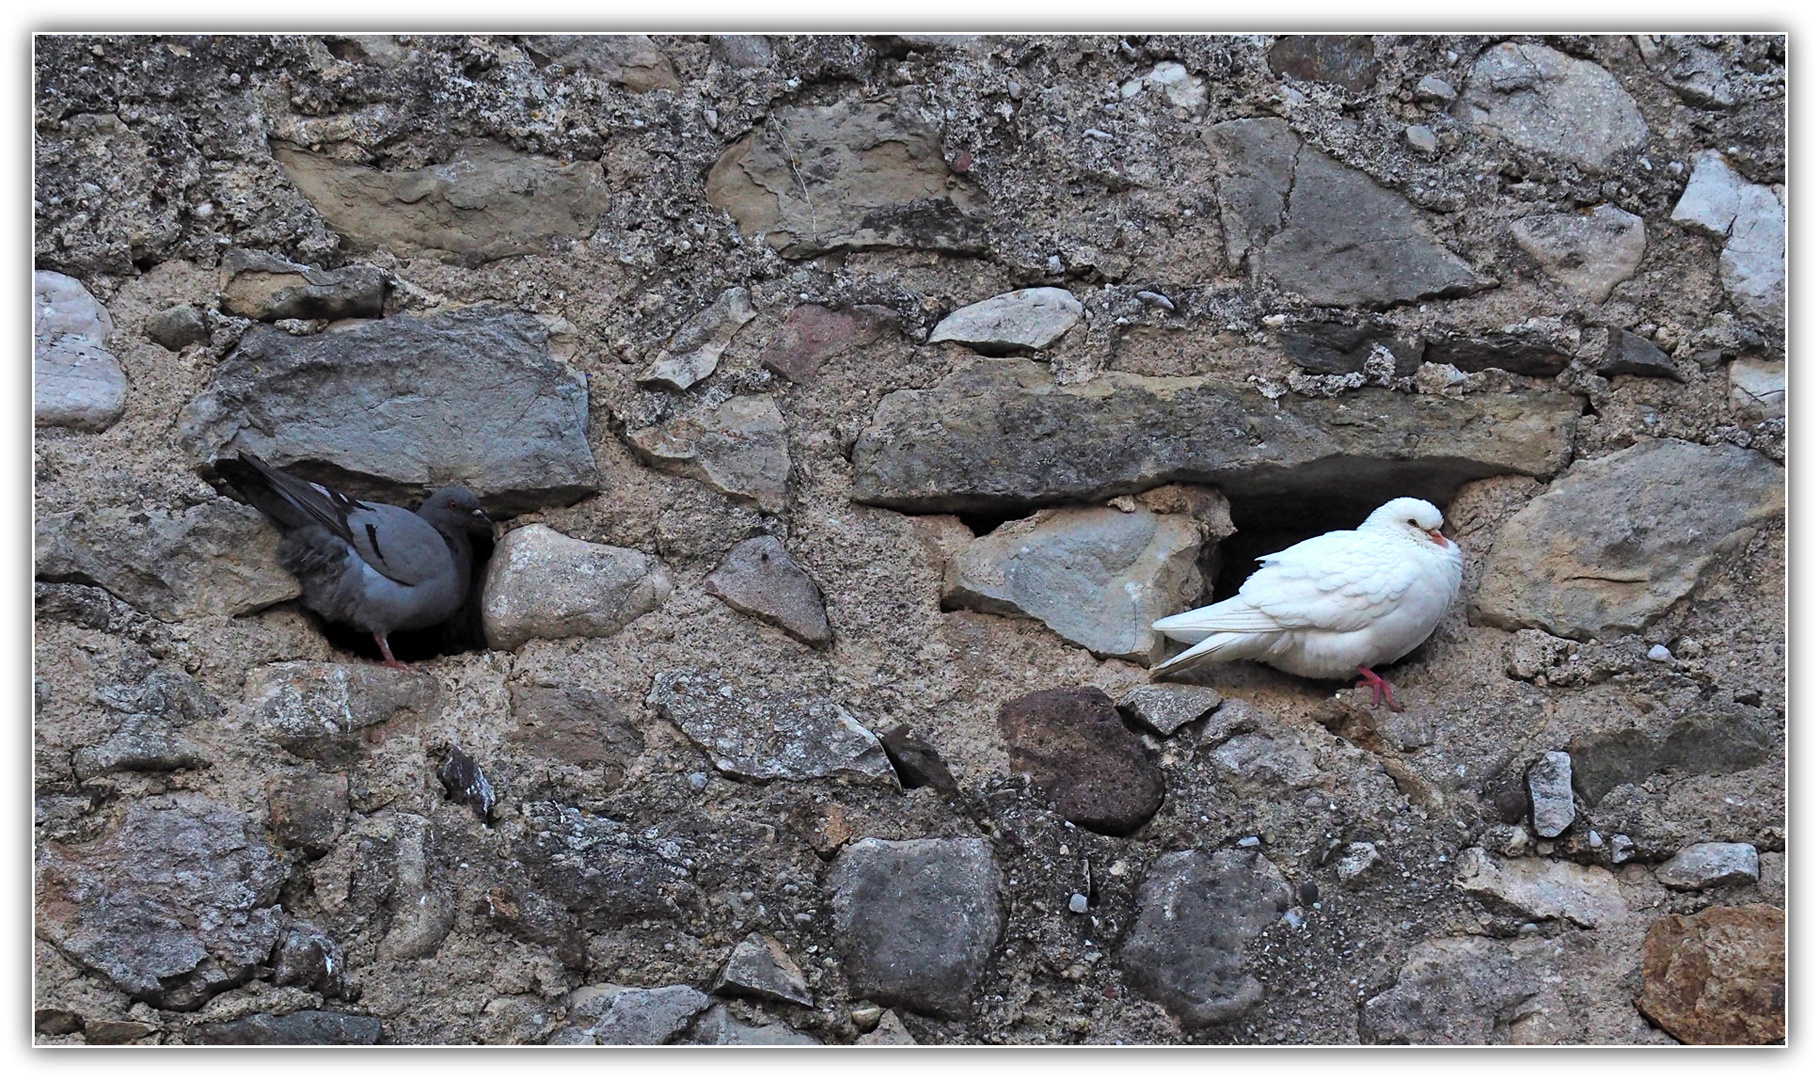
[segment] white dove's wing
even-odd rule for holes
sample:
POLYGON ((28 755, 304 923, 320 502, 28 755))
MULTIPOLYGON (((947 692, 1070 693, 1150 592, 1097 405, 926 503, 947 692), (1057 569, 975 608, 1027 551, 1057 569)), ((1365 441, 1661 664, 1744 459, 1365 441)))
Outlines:
MULTIPOLYGON (((1400 556, 1396 544, 1356 531, 1337 531, 1314 537, 1260 560, 1264 565, 1244 582, 1236 598, 1281 629, 1312 629, 1347 632, 1365 629, 1394 609, 1422 571, 1416 560, 1400 556)), ((1232 626, 1232 630, 1253 630, 1253 626, 1232 626)))

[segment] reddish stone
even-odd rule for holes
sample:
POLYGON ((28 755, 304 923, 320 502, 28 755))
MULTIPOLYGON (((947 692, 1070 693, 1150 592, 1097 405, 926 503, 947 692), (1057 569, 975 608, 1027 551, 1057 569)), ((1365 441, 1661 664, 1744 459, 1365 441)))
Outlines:
POLYGON ((1785 1040, 1785 916, 1782 910, 1764 903, 1732 907, 1712 907, 1691 916, 1667 915, 1649 929, 1643 944, 1644 988, 1636 1003, 1640 1011, 1684 1044, 1767 1044, 1785 1040))
POLYGON ((760 360, 764 367, 794 382, 805 382, 815 375, 824 362, 845 350, 869 344, 879 339, 896 319, 895 312, 882 306, 864 305, 838 310, 812 304, 795 307, 767 345, 760 360))
POLYGON ((1012 771, 1027 774, 1066 819, 1081 827, 1107 835, 1126 836, 1151 818, 1163 802, 1164 786, 1162 772, 1150 758, 1141 740, 1123 726, 1113 700, 1096 686, 1042 690, 1004 703, 997 722, 1008 747, 1012 771))

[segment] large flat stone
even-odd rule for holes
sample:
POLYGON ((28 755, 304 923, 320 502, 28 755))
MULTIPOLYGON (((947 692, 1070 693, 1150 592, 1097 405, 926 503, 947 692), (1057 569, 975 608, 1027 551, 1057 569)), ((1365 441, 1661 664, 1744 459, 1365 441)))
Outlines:
POLYGON ((418 169, 387 171, 280 144, 271 151, 287 178, 354 250, 386 249, 404 258, 424 254, 471 266, 509 256, 546 253, 554 241, 591 235, 599 217, 611 208, 611 196, 599 161, 560 162, 556 159, 519 153, 495 142, 476 140, 460 144, 447 162, 418 169))
POLYGON ((1557 481, 1499 528, 1475 602, 1481 621, 1508 629, 1536 627, 1558 636, 1586 640, 1641 630, 1694 588, 1710 568, 1749 539, 1760 525, 1784 510, 1784 470, 1754 452, 1729 445, 1704 446, 1673 439, 1647 439, 1602 458, 1578 461, 1557 481))
POLYGON ((254 509, 222 497, 177 512, 143 510, 135 506, 102 507, 45 515, 34 521, 35 571, 38 579, 96 584, 137 609, 169 622, 205 615, 242 615, 300 595, 299 583, 277 560, 278 531, 254 509))
POLYGON ((1494 910, 1527 918, 1561 918, 1582 927, 1595 928, 1613 925, 1627 917, 1627 908, 1615 877, 1602 867, 1534 858, 1498 859, 1477 848, 1467 848, 1458 860, 1461 888, 1494 910))
POLYGON ((128 383, 119 361, 105 349, 105 338, 114 328, 108 312, 78 280, 59 273, 41 270, 34 273, 33 313, 34 337, 34 421, 36 426, 58 426, 97 433, 112 425, 124 412, 128 383))
POLYGON ((665 471, 699 480, 720 493, 754 504, 767 513, 779 514, 788 507, 788 487, 791 464, 784 416, 770 395, 732 397, 717 406, 682 415, 665 423, 627 432, 626 439, 642 460, 665 471))
POLYGON ((391 722, 434 721, 443 703, 440 683, 432 676, 419 671, 402 671, 376 665, 293 661, 261 666, 248 673, 245 692, 251 724, 256 731, 299 756, 337 765, 355 760, 365 745, 360 732, 391 722))
POLYGON ((1667 862, 1656 868, 1657 879, 1669 888, 1689 890, 1758 881, 1760 871, 1758 850, 1752 845, 1744 843, 1705 842, 1691 845, 1683 849, 1667 862))
POLYGON ((1786 1039, 1786 920, 1784 911, 1769 905, 1753 904, 1736 907, 1711 907, 1693 915, 1665 915, 1651 927, 1643 942, 1643 989, 1636 1002, 1638 1009, 1682 1042, 1698 1044, 1767 1044, 1786 1039))
POLYGON ((647 702, 682 729, 710 758, 716 769, 733 776, 753 780, 803 780, 817 777, 842 776, 896 785, 895 775, 881 743, 839 703, 809 692, 767 687, 741 689, 705 672, 680 669, 657 673, 647 702))
POLYGON ((1156 514, 1142 507, 1128 513, 1109 507, 1046 509, 1029 518, 1009 522, 964 546, 950 559, 943 585, 943 604, 1038 619, 1065 639, 1100 655, 1148 663, 1160 658, 1165 642, 1149 628, 1158 618, 1192 607, 1205 585, 1198 566, 1202 536, 1194 521, 1185 516, 1156 514))
POLYGON ((235 1020, 199 1025, 195 1030, 195 1042, 208 1045, 375 1045, 383 1034, 383 1022, 377 1017, 307 1009, 283 1015, 256 1013, 235 1020))
POLYGON ((598 488, 598 476, 588 440, 588 397, 585 379, 551 354, 547 327, 527 312, 487 305, 426 317, 402 315, 303 338, 274 330, 254 330, 218 367, 206 390, 185 409, 178 429, 182 445, 206 476, 214 461, 243 450, 354 495, 405 504, 443 484, 466 483, 493 513, 515 514, 551 503, 571 503, 598 488))
POLYGON ((986 249, 984 225, 968 212, 985 202, 977 187, 951 172, 942 155, 941 133, 912 109, 894 110, 890 104, 843 101, 829 105, 774 108, 761 128, 724 151, 707 175, 707 201, 735 217, 742 236, 759 237, 788 258, 805 258, 836 249, 903 247, 977 253, 986 249))
POLYGON ((1236 266, 1246 256, 1263 275, 1317 305, 1378 307, 1470 292, 1479 284, 1470 267, 1435 239, 1419 213, 1406 199, 1377 185, 1370 177, 1310 148, 1280 118, 1231 120, 1208 128, 1205 136, 1218 164, 1220 203, 1229 261, 1236 266))
POLYGON ((970 1011, 972 994, 1000 935, 999 872, 989 843, 979 839, 925 839, 894 841, 866 837, 848 846, 836 859, 828 878, 832 912, 854 997, 949 1017, 965 1017, 970 1011))
POLYGON ((1444 505, 1467 480, 1505 473, 1549 477, 1568 463, 1579 408, 1572 397, 1552 392, 1482 393, 1453 398, 1368 389, 1334 399, 1285 396, 1273 403, 1249 386, 1204 377, 1162 378, 1111 372, 1083 385, 1059 386, 1045 367, 1026 360, 981 361, 930 390, 897 390, 885 396, 853 448, 855 500, 912 513, 999 512, 1065 502, 1093 502, 1175 481, 1212 485, 1232 497, 1293 497, 1361 505, 1360 518, 1380 501, 1374 494, 1392 489, 1444 505))
POLYGON ((1506 42, 1494 46, 1479 57, 1455 108, 1456 114, 1489 134, 1502 137, 1518 147, 1561 159, 1599 173, 1618 155, 1642 149, 1651 133, 1635 102, 1612 75, 1594 62, 1574 59, 1544 45, 1506 42))
POLYGON ((498 544, 488 564, 481 602, 482 625, 490 648, 514 650, 532 638, 610 637, 642 614, 660 608, 671 592, 671 580, 661 561, 640 551, 574 539, 538 523, 508 533, 498 544))
POLYGON ((1482 1045, 1509 1042, 1509 1028, 1521 1005, 1544 991, 1546 972, 1514 955, 1508 943, 1476 934, 1426 939, 1410 950, 1393 986, 1363 1003, 1358 1020, 1364 1042, 1421 1045, 1482 1045))
POLYGON ((278 896, 289 872, 285 860, 262 840, 259 824, 249 816, 195 793, 179 792, 130 802, 116 830, 90 843, 72 846, 50 841, 39 848, 36 864, 36 932, 86 968, 101 974, 128 995, 174 1011, 195 1010, 216 993, 245 982, 271 954, 285 923, 278 896))
POLYGON ((1261 1000, 1263 985, 1245 970, 1247 944, 1284 914, 1292 901, 1290 886, 1273 864, 1255 851, 1228 850, 1212 852, 1196 849, 1166 853, 1153 862, 1137 894, 1137 916, 1119 954, 1119 963, 1133 986, 1179 1018, 1185 1027, 1196 1029, 1237 1019, 1261 1000))

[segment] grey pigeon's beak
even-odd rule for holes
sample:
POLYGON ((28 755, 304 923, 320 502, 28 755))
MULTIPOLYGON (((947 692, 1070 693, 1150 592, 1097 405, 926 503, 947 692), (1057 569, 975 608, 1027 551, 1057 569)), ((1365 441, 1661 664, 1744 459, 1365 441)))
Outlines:
POLYGON ((482 508, 477 508, 472 511, 468 520, 468 530, 473 533, 485 535, 491 537, 493 533, 493 523, 482 508))

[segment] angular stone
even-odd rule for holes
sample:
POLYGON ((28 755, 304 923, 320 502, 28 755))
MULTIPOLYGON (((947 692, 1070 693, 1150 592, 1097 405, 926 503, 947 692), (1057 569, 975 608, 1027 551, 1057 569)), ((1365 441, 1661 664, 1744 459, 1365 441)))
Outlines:
POLYGON ((192 1029, 193 1042, 210 1045, 375 1045, 383 1036, 383 1022, 377 1017, 306 1009, 281 1016, 265 1013, 256 1013, 231 1021, 203 1024, 192 1029))
POLYGON ((1532 814, 1532 822, 1538 835, 1545 838, 1557 837, 1572 824, 1575 815, 1571 756, 1566 752, 1552 751, 1544 754, 1529 770, 1527 778, 1532 814))
POLYGON ((973 253, 986 250, 985 228, 970 212, 985 201, 976 186, 951 172, 943 157, 941 133, 914 110, 848 100, 828 105, 775 108, 763 126, 722 153, 707 175, 707 201, 735 217, 742 236, 761 238, 787 258, 807 258, 833 250, 902 247, 973 253))
POLYGON ((1044 349, 1082 321, 1084 307, 1067 289, 1045 287, 1022 289, 990 298, 955 310, 938 323, 928 340, 932 344, 945 341, 958 342, 986 355, 1005 355, 1015 352, 1044 349))
POLYGON ((1435 297, 1461 295, 1479 286, 1471 267, 1434 239, 1419 213, 1402 197, 1379 186, 1368 176, 1302 144, 1284 120, 1269 118, 1226 121, 1208 129, 1205 137, 1214 154, 1219 172, 1218 190, 1230 261, 1235 266, 1251 252, 1255 269, 1317 306, 1381 306, 1435 297))
POLYGON ((1602 867, 1535 858, 1498 860, 1477 847, 1464 850, 1458 861, 1460 887, 1493 910, 1529 918, 1563 918, 1581 927, 1592 928, 1613 925, 1627 917, 1627 908, 1614 876, 1602 867))
POLYGON ((553 158, 522 154, 496 142, 476 140, 459 144, 447 162, 417 169, 386 171, 275 143, 271 151, 288 179, 343 238, 349 248, 360 251, 385 249, 403 258, 426 255, 470 266, 510 256, 544 254, 554 241, 592 235, 598 218, 611 209, 611 196, 599 161, 581 160, 565 164, 553 158))
POLYGON ((1145 751, 1142 741, 1123 726, 1112 699, 1095 686, 1038 691, 1007 701, 999 708, 998 727, 1008 747, 1011 771, 1029 775, 1034 785, 1054 803, 1056 810, 1075 825, 1107 835, 1126 836, 1151 818, 1164 800, 1165 788, 1162 772, 1145 751))
POLYGON ((123 1045, 130 1044, 156 1033, 159 1029, 152 1025, 137 1021, 128 1021, 97 1019, 86 1022, 82 1028, 85 1041, 92 1045, 123 1045))
POLYGON ((1758 358, 1738 358, 1728 368, 1731 407, 1734 412, 1751 419, 1774 419, 1786 416, 1786 362, 1765 360, 1758 358))
POLYGON ((1372 1043, 1482 1045, 1509 1041, 1509 1027, 1522 1004, 1544 991, 1543 973, 1514 957, 1508 945, 1482 935, 1431 938, 1412 947, 1392 987, 1365 1002, 1359 1013, 1359 1030, 1363 1040, 1372 1043))
POLYGON ((684 847, 674 840, 642 838, 620 822, 550 801, 524 803, 524 828, 513 845, 514 856, 541 891, 576 915, 585 931, 598 932, 644 918, 666 918, 678 913, 678 898, 693 893, 684 847))
POLYGON ((214 461, 242 450, 359 496, 412 505, 425 489, 460 481, 473 489, 493 512, 509 514, 575 500, 598 488, 598 476, 587 436, 586 380, 551 354, 549 329, 529 313, 499 307, 479 306, 424 318, 400 315, 328 333, 300 337, 257 329, 217 368, 208 388, 186 408, 179 424, 179 439, 206 475, 214 461))
POLYGON ((606 766, 613 778, 607 786, 617 786, 618 779, 645 750, 645 739, 639 727, 626 718, 622 705, 604 693, 577 688, 515 687, 510 687, 512 716, 516 726, 507 736, 508 744, 540 757, 580 767, 606 766))
POLYGON ((268 322, 284 319, 378 318, 383 315, 388 278, 378 267, 354 264, 328 270, 301 265, 264 251, 235 248, 223 254, 220 268, 222 307, 230 313, 268 322))
POLYGON ((1753 845, 1742 843, 1705 842, 1691 845, 1680 850, 1672 859, 1656 868, 1656 879, 1669 888, 1691 890, 1758 881, 1759 875, 1759 853, 1753 845))
POLYGON ((970 1013, 972 994, 1002 931, 998 869, 989 844, 981 839, 924 839, 893 841, 867 837, 848 845, 836 859, 827 880, 838 943, 843 950, 853 996, 946 1017, 961 1018, 970 1013))
POLYGON ((120 731, 99 745, 79 747, 71 755, 71 767, 77 778, 84 781, 121 771, 162 772, 206 768, 211 762, 204 748, 193 741, 175 733, 160 731, 120 731))
POLYGON ((1593 302, 1604 303, 1617 284, 1633 275, 1640 265, 1648 244, 1643 219, 1609 203, 1588 209, 1576 212, 1532 215, 1512 222, 1510 229, 1520 248, 1536 260, 1547 274, 1593 302))
POLYGON ((820 588, 799 568, 781 542, 774 536, 764 534, 736 545, 717 569, 705 579, 704 589, 736 610, 782 629, 790 636, 812 646, 826 645, 832 638, 820 588))
POLYGON ((813 997, 800 970, 778 940, 753 932, 734 948, 713 989, 716 994, 742 995, 809 1006, 813 1006, 813 997))
POLYGON ((672 64, 646 34, 595 34, 553 35, 529 35, 522 40, 533 52, 560 62, 568 69, 589 72, 636 93, 677 87, 678 81, 672 64))
POLYGON ((1784 511, 1784 470, 1755 452, 1728 445, 1706 446, 1666 438, 1645 440, 1602 458, 1582 460, 1498 529, 1475 604, 1481 621, 1507 629, 1538 627, 1558 636, 1584 640, 1640 631, 1694 588, 1710 568, 1743 545, 1759 526, 1784 511))
POLYGON ((367 741, 357 733, 388 723, 433 722, 442 707, 441 683, 433 676, 419 671, 389 669, 378 665, 294 661, 262 666, 249 673, 245 682, 248 711, 254 728, 292 753, 332 765, 346 764, 358 759, 367 741))
POLYGON ((1046 509, 1031 517, 1012 521, 969 543, 950 558, 943 582, 943 605, 1038 619, 1065 639, 1101 656, 1150 663, 1162 658, 1165 639, 1150 626, 1163 616, 1192 607, 1206 585, 1199 567, 1202 536, 1195 523, 1185 516, 1156 514, 1140 507, 1129 513, 1110 507, 1046 509))
POLYGON ((717 771, 748 780, 800 780, 832 775, 895 784, 894 774, 879 740, 838 703, 806 692, 763 686, 742 691, 708 673, 685 669, 658 672, 646 702, 675 724, 709 756, 717 771))
POLYGON ((1119 954, 1120 965, 1132 986, 1173 1013, 1186 1028, 1196 1029, 1237 1019, 1261 1000, 1263 986, 1244 970, 1248 943, 1282 916, 1292 902, 1290 886, 1273 864, 1255 851, 1229 850, 1210 852, 1197 849, 1165 853, 1153 862, 1137 894, 1137 914, 1119 954))
POLYGON ((1381 66, 1374 52, 1374 38, 1369 35, 1291 35, 1278 38, 1266 53, 1266 62, 1273 73, 1308 81, 1319 81, 1341 86, 1354 93, 1361 93, 1374 88, 1381 66))
POLYGON ((1253 790, 1260 794, 1275 790, 1304 788, 1320 780, 1321 773, 1308 750, 1292 732, 1278 728, 1275 734, 1247 732, 1234 735, 1217 746, 1212 755, 1213 764, 1240 788, 1253 790))
POLYGON ((1573 781, 1575 790, 1588 807, 1596 806, 1612 789, 1627 784, 1636 784, 1667 768, 1695 774, 1720 774, 1740 771, 1763 762, 1780 745, 1781 739, 1754 711, 1738 705, 1713 705, 1679 715, 1659 734, 1633 727, 1593 736, 1576 737, 1568 746, 1574 761, 1573 781))
POLYGON ((813 304, 802 304, 792 309, 782 325, 766 345, 760 356, 762 366, 796 383, 809 382, 829 359, 879 340, 899 318, 895 312, 882 306, 862 305, 840 309, 833 309, 813 304))
POLYGON ((164 309, 146 320, 146 335, 155 343, 173 352, 177 352, 188 346, 208 340, 209 332, 202 314, 193 305, 181 304, 164 309))
POLYGON ((1140 684, 1127 692, 1117 704, 1120 712, 1159 737, 1169 738, 1186 725, 1207 717, 1223 701, 1220 693, 1210 688, 1195 686, 1159 684, 1140 684))
POLYGON ((549 1041, 553 1044, 583 1042, 610 1045, 666 1045, 682 1033, 697 1015, 711 1006, 713 999, 684 983, 648 989, 606 984, 580 987, 565 998, 567 1026, 549 1041))
POLYGON ((1454 112, 1486 133, 1505 139, 1520 148, 1564 160, 1598 173, 1617 155, 1641 149, 1651 134, 1635 102, 1611 74, 1595 63, 1574 59, 1544 45, 1506 42, 1493 46, 1478 58, 1454 112))
POLYGON ((1652 925, 1643 942, 1643 989, 1636 1002, 1638 1010, 1682 1042, 1693 1044, 1761 1044, 1782 1042, 1786 1037, 1785 912, 1767 904, 1752 904, 1735 907, 1710 907, 1694 915, 1666 915, 1652 925))
POLYGON ((1468 333, 1444 330, 1432 332, 1422 356, 1425 363, 1450 365, 1462 372, 1475 372, 1495 367, 1515 374, 1539 377, 1551 377, 1560 373, 1570 364, 1579 343, 1578 332, 1555 320, 1542 318, 1488 332, 1468 333))
POLYGON ((737 70, 753 70, 768 67, 773 58, 773 50, 767 38, 762 35, 715 35, 709 38, 710 54, 719 61, 737 70))
POLYGON ((1425 343, 1420 335, 1400 330, 1393 325, 1368 322, 1358 325, 1328 322, 1307 321, 1293 324, 1278 335, 1279 342, 1292 359, 1305 370, 1322 374, 1342 375, 1354 372, 1368 373, 1368 365, 1389 366, 1389 375, 1412 376, 1421 365, 1425 343))
POLYGON ((638 380, 642 384, 655 384, 679 391, 685 390, 711 375, 718 365, 719 359, 741 327, 757 316, 751 306, 749 293, 744 287, 733 287, 723 291, 713 304, 685 321, 638 380))
POLYGON ((1369 842, 1354 842, 1349 844, 1341 856, 1335 863, 1336 874, 1342 885, 1352 885, 1365 876, 1380 860, 1380 854, 1376 846, 1369 842))
POLYGON ((725 1004, 717 1004, 698 1022, 691 1041, 696 1044, 719 1046, 821 1045, 820 1040, 797 1031, 784 1022, 759 1014, 764 1022, 757 1024, 748 1024, 733 1017, 725 1004))
POLYGON ((945 793, 956 793, 958 786, 949 768, 937 749, 926 741, 912 734, 907 724, 901 724, 878 736, 901 785, 907 790, 930 785, 945 793))
POLYGON ((588 965, 587 938, 575 916, 558 904, 538 893, 521 885, 496 885, 487 892, 485 899, 486 910, 493 924, 520 941, 551 947, 565 967, 584 971, 588 965))
POLYGON ((34 1009, 34 1030, 40 1034, 55 1036, 69 1035, 83 1030, 84 1025, 82 1017, 71 1010, 51 1008, 34 1009))
POLYGON ((1596 368, 1597 373, 1607 377, 1622 374, 1674 379, 1678 381, 1685 381, 1669 356, 1650 341, 1628 331, 1614 327, 1607 330, 1607 347, 1596 368))
POLYGON ((58 426, 93 432, 105 430, 123 415, 128 385, 125 372, 103 343, 114 328, 108 312, 78 280, 56 272, 35 270, 33 282, 34 374, 34 421, 36 426, 58 426))
POLYGON ((1784 320, 1785 288, 1785 193, 1782 186, 1754 185, 1735 172, 1719 151, 1707 150, 1696 155, 1693 173, 1671 215, 1671 220, 1698 227, 1724 241, 1720 259, 1720 280, 1738 309, 1780 330, 1784 320))
POLYGON ((209 500, 176 513, 161 510, 143 511, 134 506, 109 506, 41 516, 34 523, 36 575, 40 580, 71 581, 97 585, 135 607, 167 622, 214 614, 242 615, 300 595, 299 583, 277 561, 278 532, 256 510, 224 498, 209 500))
POLYGON ((881 1015, 876 1027, 871 1031, 855 1039, 854 1045, 918 1045, 916 1041, 893 1010, 885 1010, 881 1015))
POLYGON ((36 932, 85 968, 98 972, 127 994, 173 1012, 195 1010, 216 993, 245 982, 270 955, 284 924, 278 894, 289 872, 284 859, 261 840, 259 825, 245 814, 195 793, 178 792, 131 801, 115 830, 90 843, 76 845, 48 842, 39 847, 36 864, 36 932))
POLYGON ((349 810, 349 780, 343 773, 271 780, 265 785, 272 833, 283 847, 301 849, 313 856, 324 855, 345 829, 349 810))
POLYGON ((1230 497, 1273 497, 1283 506, 1301 497, 1327 506, 1368 491, 1399 490, 1444 505, 1466 481, 1507 472, 1546 478, 1567 464, 1580 409, 1571 396, 1551 392, 1481 393, 1458 399, 1367 389, 1335 399, 1284 396, 1273 403, 1249 386, 1205 378, 1156 378, 1110 372, 1082 386, 1059 386, 1046 367, 1023 359, 979 363, 929 390, 896 390, 885 396, 853 449, 853 499, 910 513, 999 512, 1058 502, 1096 502, 1174 481, 1215 486, 1230 497))
POLYGON ((1206 104, 1208 96, 1204 80, 1191 74, 1184 65, 1175 61, 1165 61, 1158 64, 1141 78, 1143 86, 1159 88, 1170 105, 1194 111, 1198 110, 1206 104))
POLYGON ((756 505, 766 513, 779 514, 787 508, 790 467, 785 419, 771 396, 736 396, 717 406, 676 418, 663 424, 628 432, 627 440, 643 461, 667 472, 699 480, 719 492, 756 505))
POLYGON ((488 565, 481 603, 482 621, 489 648, 513 650, 534 638, 609 637, 640 616, 661 607, 671 594, 671 580, 662 562, 639 551, 577 540, 538 523, 514 530, 500 540, 488 565))
POLYGON ((351 998, 355 992, 348 979, 348 966, 345 951, 340 944, 312 924, 298 920, 293 920, 274 951, 272 963, 272 981, 275 986, 299 986, 330 997, 351 998))

